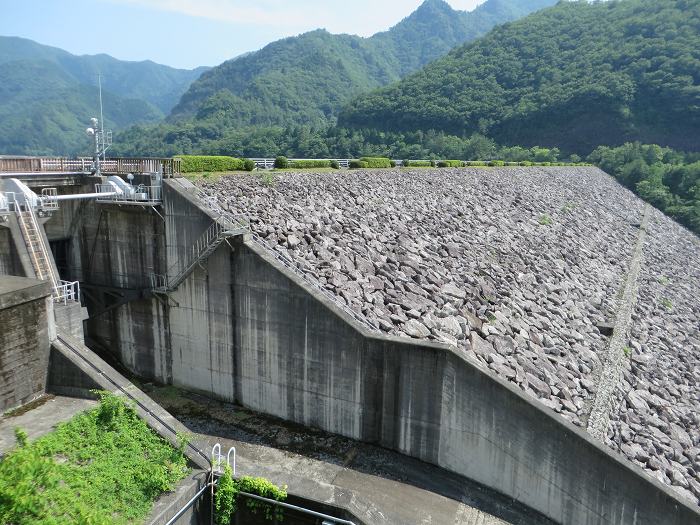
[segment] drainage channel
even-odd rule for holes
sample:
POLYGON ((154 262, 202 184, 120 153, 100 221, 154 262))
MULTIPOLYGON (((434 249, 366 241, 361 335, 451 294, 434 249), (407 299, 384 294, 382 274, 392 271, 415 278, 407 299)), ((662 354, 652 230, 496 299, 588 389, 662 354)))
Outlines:
POLYGON ((591 436, 601 441, 605 439, 615 401, 615 393, 621 381, 625 356, 625 348, 629 335, 632 319, 632 314, 637 297, 639 275, 643 258, 643 252, 651 211, 651 207, 646 203, 643 217, 622 295, 618 302, 617 313, 612 336, 608 345, 606 356, 587 426, 587 430, 591 436))

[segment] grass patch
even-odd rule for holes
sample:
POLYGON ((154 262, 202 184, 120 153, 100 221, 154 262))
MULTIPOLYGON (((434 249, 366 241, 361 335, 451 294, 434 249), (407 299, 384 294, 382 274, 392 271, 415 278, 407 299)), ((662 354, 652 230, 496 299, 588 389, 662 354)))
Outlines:
POLYGON ((182 176, 188 180, 192 182, 205 181, 209 181, 214 182, 225 176, 239 174, 250 174, 250 172, 244 171, 224 171, 222 172, 209 172, 187 173, 183 173, 182 176))
POLYGON ((139 522, 147 516, 156 498, 162 493, 170 490, 188 473, 187 460, 183 453, 184 440, 180 449, 176 449, 150 429, 123 399, 108 393, 100 393, 100 405, 58 426, 55 431, 29 444, 20 428, 16 432, 19 446, 8 454, 0 463, 0 523, 18 525, 88 524, 92 525, 123 524, 139 522))
POLYGON ((549 215, 545 214, 544 214, 540 216, 538 220, 539 224, 545 226, 549 226, 553 224, 553 221, 549 215))
POLYGON ((661 301, 662 306, 667 310, 670 311, 673 309, 673 305, 671 301, 667 298, 663 298, 661 301))

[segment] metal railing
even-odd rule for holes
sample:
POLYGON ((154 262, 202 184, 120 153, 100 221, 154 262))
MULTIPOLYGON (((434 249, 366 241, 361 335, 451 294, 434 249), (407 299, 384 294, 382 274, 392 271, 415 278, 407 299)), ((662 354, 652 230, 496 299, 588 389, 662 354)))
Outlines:
POLYGON ((95 184, 96 193, 103 194, 97 197, 96 202, 109 203, 144 204, 158 204, 162 202, 162 185, 139 185, 134 187, 134 193, 115 193, 115 187, 109 184, 95 184))
MULTIPOLYGON (((90 173, 94 167, 94 159, 89 157, 82 157, 71 159, 60 157, 0 157, 0 173, 90 173)), ((180 173, 180 159, 174 158, 108 158, 100 162, 102 174, 120 174, 135 173, 142 174, 162 171, 164 178, 180 173)))
POLYGON ((59 207, 57 197, 57 188, 44 188, 41 192, 40 202, 40 206, 42 210, 49 211, 53 211, 58 210, 59 207))
MULTIPOLYGON (((313 288, 319 292, 345 313, 364 326, 372 331, 379 331, 378 327, 362 315, 352 309, 335 295, 328 290, 318 281, 310 277, 293 262, 293 258, 288 255, 284 255, 280 252, 272 247, 265 241, 251 230, 249 230, 253 241, 276 259, 284 266, 293 272, 313 288)), ((203 206, 209 209, 212 213, 220 217, 229 217, 235 221, 243 220, 246 224, 250 225, 250 220, 242 215, 236 216, 225 210, 220 206, 216 197, 210 196, 202 196, 199 189, 195 196, 203 206)))
MULTIPOLYGON (((154 273, 150 275, 151 287, 154 291, 166 292, 174 290, 191 272, 195 266, 205 259, 227 238, 249 232, 249 228, 246 222, 234 220, 221 216, 216 218, 213 222, 190 247, 187 263, 178 273, 171 278, 170 271, 165 275, 154 273)), ((174 264, 169 270, 174 268, 174 264)))
MULTIPOLYGON (((271 169, 274 167, 275 159, 273 158, 250 158, 255 164, 257 168, 266 169, 271 169)), ((291 163, 299 161, 306 161, 310 160, 315 161, 326 161, 333 160, 337 161, 341 168, 349 168, 349 163, 351 159, 302 159, 292 158, 287 161, 291 163)))
POLYGON ((60 280, 54 291, 54 302, 66 304, 69 302, 80 302, 80 285, 78 281, 69 282, 69 281, 60 280))

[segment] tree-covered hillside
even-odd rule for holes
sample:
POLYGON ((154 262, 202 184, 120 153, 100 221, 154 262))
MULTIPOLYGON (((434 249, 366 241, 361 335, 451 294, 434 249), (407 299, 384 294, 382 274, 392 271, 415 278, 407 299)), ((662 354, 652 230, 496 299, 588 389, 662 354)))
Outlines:
POLYGON ((99 113, 97 81, 98 73, 102 75, 104 106, 106 126, 118 130, 132 125, 158 121, 168 112, 201 70, 180 70, 149 62, 126 62, 117 60, 107 55, 76 56, 56 48, 41 45, 33 41, 14 37, 0 37, 0 154, 55 154, 68 155, 89 153, 90 145, 83 131, 91 118, 99 113))
POLYGON ((118 60, 106 54, 77 56, 55 47, 46 46, 24 38, 0 36, 0 64, 17 61, 27 61, 36 60, 52 63, 74 79, 77 83, 89 86, 96 86, 98 74, 102 75, 102 88, 122 98, 143 100, 153 105, 165 114, 169 113, 192 82, 209 68, 202 67, 191 70, 178 69, 148 61, 135 62, 118 60))
MULTIPOLYGON (((74 78, 52 62, 39 60, 20 61, 0 63, 0 148, 0 154, 48 155, 57 154, 70 155, 91 153, 91 142, 84 132, 90 118, 99 115, 99 104, 98 89, 92 86, 77 83, 74 78)), ((162 113, 152 105, 141 100, 125 99, 104 90, 103 94, 106 126, 110 128, 121 129, 140 122, 152 122, 162 117, 162 113)))
POLYGON ((472 12, 455 11, 443 0, 426 0, 414 13, 389 30, 367 38, 348 35, 333 35, 322 29, 275 42, 258 51, 226 62, 202 75, 190 88, 173 111, 170 121, 180 121, 190 118, 200 121, 208 121, 220 128, 254 125, 321 124, 336 116, 339 109, 354 96, 397 80, 447 52, 455 46, 485 34, 496 24, 510 20, 555 3, 556 0, 489 0, 472 12))
POLYGON ((394 85, 357 98, 340 115, 340 125, 404 131, 434 129, 460 135, 480 132, 507 144, 556 146, 566 151, 586 154, 600 144, 615 145, 634 140, 692 150, 700 150, 700 2, 693 0, 613 0, 591 4, 585 1, 563 2, 552 8, 497 28, 484 38, 456 49, 415 74, 394 85))

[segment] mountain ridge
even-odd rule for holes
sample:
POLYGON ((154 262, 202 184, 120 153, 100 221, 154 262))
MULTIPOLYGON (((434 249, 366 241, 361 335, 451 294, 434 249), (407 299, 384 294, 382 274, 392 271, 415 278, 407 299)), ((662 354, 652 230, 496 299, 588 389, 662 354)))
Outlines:
POLYGON ((169 122, 193 119, 214 119, 217 126, 274 125, 322 124, 335 117, 343 104, 358 94, 389 83, 446 53, 456 45, 486 33, 497 23, 505 22, 536 9, 554 4, 556 0, 489 0, 471 12, 453 10, 444 0, 426 0, 418 9, 387 30, 366 38, 345 34, 335 35, 323 30, 316 30, 272 42, 260 50, 225 62, 206 72, 192 84, 168 117, 169 122))

